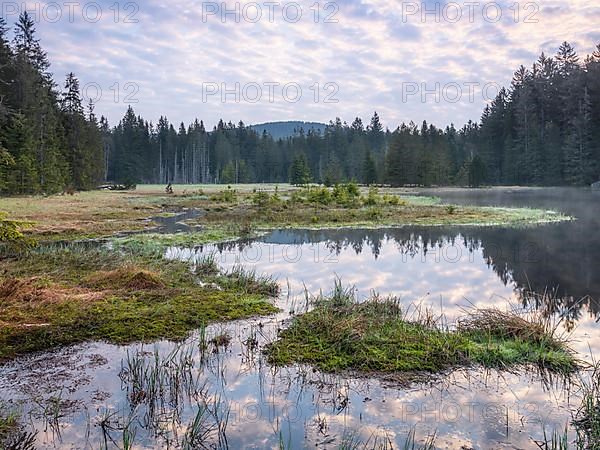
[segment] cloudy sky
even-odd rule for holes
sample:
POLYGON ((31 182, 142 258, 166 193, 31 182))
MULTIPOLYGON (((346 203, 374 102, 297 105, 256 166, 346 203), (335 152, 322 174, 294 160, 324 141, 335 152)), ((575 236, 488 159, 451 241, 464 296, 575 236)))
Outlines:
POLYGON ((328 121, 338 116, 349 123, 356 115, 368 119, 376 109, 387 127, 393 128, 403 121, 426 121, 441 125, 477 120, 485 103, 496 93, 499 86, 508 85, 518 65, 530 66, 542 51, 553 55, 562 41, 569 40, 583 57, 600 42, 600 6, 593 0, 545 0, 541 2, 403 2, 390 0, 284 1, 199 2, 184 0, 129 2, 116 0, 38 2, 2 1, 2 15, 12 26, 19 11, 26 7, 36 20, 39 38, 50 58, 55 79, 62 84, 65 75, 72 70, 79 77, 87 97, 97 100, 96 113, 106 115, 114 125, 130 103, 145 118, 155 122, 163 114, 174 122, 189 122, 198 116, 211 127, 220 119, 250 123, 281 120, 328 121))

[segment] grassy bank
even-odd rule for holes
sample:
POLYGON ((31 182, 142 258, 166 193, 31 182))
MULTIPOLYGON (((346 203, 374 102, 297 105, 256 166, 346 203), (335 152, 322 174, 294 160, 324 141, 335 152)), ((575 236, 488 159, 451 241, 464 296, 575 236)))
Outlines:
POLYGON ((268 299, 279 289, 275 282, 241 270, 226 274, 219 272, 214 261, 208 260, 197 265, 193 272, 188 264, 134 253, 124 254, 97 248, 69 247, 65 248, 42 248, 17 258, 0 261, 0 360, 27 352, 89 340, 101 340, 116 343, 162 339, 184 339, 190 331, 212 321, 230 320, 273 313, 276 309, 268 299))
POLYGON ((243 229, 304 228, 368 227, 383 227, 413 225, 435 226, 442 225, 500 225, 515 226, 563 221, 569 218, 555 212, 535 209, 521 208, 473 207, 441 204, 438 198, 397 194, 390 190, 371 188, 359 188, 351 183, 330 188, 322 187, 301 188, 290 192, 273 191, 269 192, 241 193, 232 187, 215 194, 180 200, 184 206, 201 208, 207 212, 200 221, 215 226, 228 223, 237 223, 243 229))
POLYGON ((364 226, 369 227, 411 225, 516 225, 542 223, 566 220, 562 215, 542 210, 442 205, 437 198, 410 195, 411 190, 361 188, 352 184, 328 188, 315 186, 304 188, 289 186, 237 185, 230 188, 224 186, 176 187, 175 194, 167 195, 161 186, 141 186, 135 191, 120 192, 110 191, 96 191, 46 197, 18 197, 2 199, 0 210, 7 212, 10 218, 32 222, 33 226, 26 232, 40 240, 75 239, 110 236, 122 231, 149 230, 157 225, 147 219, 156 216, 168 216, 185 208, 196 208, 207 213, 192 222, 200 225, 244 232, 255 229, 270 229, 280 227, 331 227, 364 226))
POLYGON ((458 366, 482 365, 486 367, 509 368, 524 364, 533 364, 552 371, 568 373, 576 369, 577 363, 565 343, 555 337, 541 319, 536 320, 494 310, 475 310, 458 322, 457 330, 451 331, 438 327, 434 318, 425 312, 409 319, 395 298, 374 298, 362 303, 357 302, 350 292, 338 285, 330 297, 317 299, 313 310, 292 319, 290 327, 280 333, 279 339, 266 348, 270 362, 279 365, 306 363, 328 372, 351 370, 364 373, 439 372, 458 366))

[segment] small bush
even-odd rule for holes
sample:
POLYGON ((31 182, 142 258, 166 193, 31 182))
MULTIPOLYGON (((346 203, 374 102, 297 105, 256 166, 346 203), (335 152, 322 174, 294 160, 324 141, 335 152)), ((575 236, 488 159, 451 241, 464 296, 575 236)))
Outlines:
POLYGON ((346 206, 353 206, 356 202, 360 195, 359 189, 357 184, 353 182, 342 184, 336 184, 333 189, 332 195, 336 203, 346 206))
POLYGON ((369 191, 367 196, 363 198, 363 204, 366 206, 374 206, 380 203, 381 202, 381 198, 376 187, 371 187, 370 186, 369 191))
POLYGON ((293 191, 289 199, 289 202, 293 204, 298 204, 303 203, 307 200, 304 196, 302 191, 293 191))
POLYGON ((228 203, 233 203, 237 202, 237 191, 231 188, 231 186, 228 186, 226 190, 224 190, 219 193, 212 196, 211 195, 211 200, 214 201, 228 203))
MULTIPOLYGON (((383 203, 387 205, 397 206, 401 204, 401 202, 400 197, 390 194, 384 194, 382 198, 383 203)), ((406 202, 402 202, 403 205, 406 202)))
POLYGON ((252 200, 253 204, 262 208, 267 206, 269 204, 270 200, 270 195, 266 192, 262 191, 258 191, 252 196, 252 200))
POLYGON ((310 189, 308 195, 308 202, 312 203, 324 205, 329 205, 333 202, 333 197, 331 191, 325 187, 310 189))
POLYGON ((32 247, 36 244, 34 240, 24 235, 22 229, 29 227, 32 225, 31 223, 17 220, 8 219, 6 213, 0 211, 0 244, 4 245, 11 251, 22 251, 32 247))

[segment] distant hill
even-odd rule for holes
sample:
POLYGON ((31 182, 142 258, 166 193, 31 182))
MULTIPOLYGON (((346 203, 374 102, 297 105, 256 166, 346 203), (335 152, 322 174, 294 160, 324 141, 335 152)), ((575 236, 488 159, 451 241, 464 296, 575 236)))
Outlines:
POLYGON ((251 128, 259 134, 262 134, 264 130, 276 140, 281 138, 285 138, 293 136, 302 128, 306 134, 310 129, 319 130, 322 134, 326 126, 324 123, 296 121, 283 121, 279 122, 272 122, 254 125, 250 125, 249 128, 251 128))

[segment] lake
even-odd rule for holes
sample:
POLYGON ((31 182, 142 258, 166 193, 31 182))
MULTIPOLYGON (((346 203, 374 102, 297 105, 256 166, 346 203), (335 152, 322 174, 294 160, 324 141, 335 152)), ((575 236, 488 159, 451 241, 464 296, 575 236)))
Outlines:
POLYGON ((193 333, 186 342, 120 346, 90 343, 20 358, 0 367, 0 399, 22 404, 28 422, 38 431, 37 443, 40 448, 124 448, 124 438, 133 437, 133 448, 181 448, 191 428, 204 433, 208 448, 349 448, 360 440, 367 449, 388 443, 401 448, 412 432, 418 442, 435 435, 435 448, 536 448, 545 431, 564 430, 581 402, 577 390, 569 381, 527 368, 514 373, 493 370, 463 369, 411 383, 319 373, 307 367, 270 368, 259 350, 287 324, 291 315, 307 309, 307 296, 330 292, 336 279, 355 288, 357 297, 365 299, 374 292, 397 295, 409 312, 428 307, 452 328, 453 321, 471 307, 528 308, 543 310, 572 341, 572 346, 583 360, 600 354, 600 281, 596 261, 600 254, 600 192, 577 189, 547 188, 541 189, 505 188, 488 190, 426 189, 421 194, 440 196, 445 203, 546 208, 575 216, 575 221, 531 227, 406 227, 386 229, 278 230, 255 239, 193 248, 169 248, 165 257, 195 261, 213 253, 224 269, 240 265, 277 277, 283 292, 276 302, 282 311, 274 316, 213 325, 193 333), (226 334, 233 338, 228 344, 204 349, 198 343, 226 334), (141 384, 154 386, 157 399, 137 398, 141 384))

